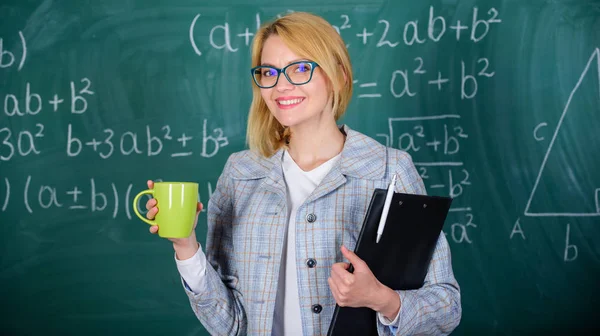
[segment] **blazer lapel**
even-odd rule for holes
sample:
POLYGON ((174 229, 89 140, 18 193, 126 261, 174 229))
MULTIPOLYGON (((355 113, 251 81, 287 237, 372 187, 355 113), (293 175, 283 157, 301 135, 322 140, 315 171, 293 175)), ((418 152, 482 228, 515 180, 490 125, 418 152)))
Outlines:
POLYGON ((340 159, 332 168, 319 185, 307 199, 306 202, 311 202, 332 192, 347 182, 347 177, 375 180, 384 178, 386 170, 387 157, 385 146, 374 140, 358 132, 351 130, 346 124, 341 127, 342 132, 346 134, 346 140, 342 150, 340 159))
POLYGON ((286 200, 287 187, 284 179, 281 161, 283 153, 283 149, 279 149, 269 160, 272 165, 265 179, 264 183, 264 187, 268 190, 279 195, 282 199, 286 200))
POLYGON ((234 170, 233 179, 242 180, 256 180, 263 179, 261 187, 280 196, 285 200, 286 198, 286 188, 281 163, 283 153, 283 149, 279 149, 274 155, 266 159, 249 150, 242 152, 240 157, 232 168, 234 170))
MULTIPOLYGON (((341 125, 340 130, 347 135, 340 158, 320 184, 307 199, 306 202, 311 202, 334 191, 347 182, 348 177, 353 178, 373 180, 383 179, 386 173, 387 159, 387 148, 373 139, 351 129, 345 125, 341 125)), ((282 159, 285 149, 280 149, 267 160, 250 151, 246 151, 234 167, 235 173, 233 178, 242 180, 259 179, 264 179, 261 187, 280 196, 284 200, 286 200, 287 187, 284 179, 282 167, 282 159)))

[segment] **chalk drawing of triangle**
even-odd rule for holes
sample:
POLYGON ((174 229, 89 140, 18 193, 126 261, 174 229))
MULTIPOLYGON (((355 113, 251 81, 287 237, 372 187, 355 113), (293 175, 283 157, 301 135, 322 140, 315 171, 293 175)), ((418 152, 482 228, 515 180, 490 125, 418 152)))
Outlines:
POLYGON ((589 88, 600 87, 600 48, 596 48, 590 57, 574 88, 571 92, 556 127, 543 160, 525 209, 524 215, 535 217, 600 217, 600 90, 590 90, 589 88))

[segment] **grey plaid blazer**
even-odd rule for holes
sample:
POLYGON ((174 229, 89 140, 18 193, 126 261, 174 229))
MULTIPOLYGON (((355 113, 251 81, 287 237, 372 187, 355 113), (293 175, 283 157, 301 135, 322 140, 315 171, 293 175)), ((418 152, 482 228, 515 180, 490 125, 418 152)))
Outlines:
MULTIPOLYGON (((205 249, 208 262, 206 274, 207 290, 197 295, 184 287, 195 315, 212 335, 271 335, 282 246, 287 222, 286 188, 281 165, 283 150, 279 150, 270 158, 263 158, 247 150, 230 155, 208 204, 208 229, 205 249)), ((386 188, 393 172, 399 175, 397 192, 425 194, 424 185, 409 155, 405 152, 384 146, 373 139, 342 125, 347 138, 339 160, 297 212, 296 227, 297 270, 303 330, 305 335, 326 335, 336 305, 327 282, 332 264, 345 261, 340 251, 341 245, 354 249, 370 199, 375 188, 386 188), (308 267, 305 261, 310 258, 316 260, 316 266, 308 267)), ((441 234, 423 287, 419 290, 399 291, 401 306, 398 322, 394 327, 388 327, 378 322, 379 335, 448 334, 458 325, 461 317, 460 290, 452 272, 450 251, 445 235, 441 234)))

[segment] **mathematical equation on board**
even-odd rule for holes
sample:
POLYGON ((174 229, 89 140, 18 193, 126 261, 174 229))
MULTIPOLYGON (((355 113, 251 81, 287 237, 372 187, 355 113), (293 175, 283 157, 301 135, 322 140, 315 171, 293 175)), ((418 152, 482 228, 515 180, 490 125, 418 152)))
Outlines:
MULTIPOLYGON (((470 16, 467 20, 469 24, 458 19, 453 23, 448 24, 448 20, 444 17, 435 13, 434 7, 430 5, 427 23, 427 27, 423 27, 416 18, 404 23, 397 23, 384 19, 379 19, 374 27, 358 27, 350 16, 346 14, 341 14, 338 20, 330 20, 333 26, 347 43, 348 50, 356 44, 359 49, 376 41, 375 48, 395 48, 401 44, 408 46, 423 44, 428 41, 438 42, 444 38, 453 38, 459 41, 466 38, 474 43, 482 42, 490 32, 494 25, 501 23, 498 10, 492 7, 486 13, 482 14, 478 7, 473 7, 470 16), (402 31, 402 40, 393 40, 391 32, 402 31)), ((242 47, 246 48, 250 46, 254 34, 261 26, 261 16, 257 12, 251 19, 252 23, 245 26, 242 31, 232 31, 230 23, 226 21, 207 29, 201 23, 202 15, 198 14, 191 20, 189 31, 189 37, 191 45, 198 57, 203 54, 200 46, 210 46, 211 49, 222 50, 229 52, 238 52, 242 47), (204 40, 208 36, 208 41, 204 40)))
MULTIPOLYGON (((362 49, 373 46, 377 48, 395 48, 400 45, 409 46, 424 44, 428 41, 436 43, 445 38, 454 38, 457 42, 466 39, 474 44, 484 40, 494 26, 501 23, 498 10, 492 7, 483 16, 478 7, 473 7, 470 18, 463 22, 459 19, 452 23, 448 23, 446 18, 435 13, 434 7, 430 5, 426 28, 417 19, 398 24, 385 19, 379 19, 374 27, 357 27, 349 15, 341 14, 333 26, 347 43, 349 49, 353 47, 362 49), (392 40, 392 35, 397 36, 402 30, 402 40, 392 40)), ((392 98, 413 97, 418 93, 413 82, 423 80, 438 91, 443 91, 453 79, 442 71, 428 69, 427 62, 421 57, 416 57, 413 64, 391 70, 383 80, 383 84, 364 78, 356 81, 359 99, 383 97, 383 93, 388 93, 392 98)), ((255 31, 261 26, 261 17, 257 12, 253 19, 253 24, 246 25, 241 32, 233 31, 228 21, 205 29, 201 23, 202 15, 198 13, 191 22, 189 32, 190 43, 196 55, 203 55, 199 45, 205 46, 211 49, 234 53, 239 51, 242 47, 247 48, 251 42, 255 31)), ((460 86, 460 99, 473 99, 476 95, 480 81, 495 76, 489 58, 481 57, 474 60, 461 60, 455 65, 461 69, 447 72, 462 74, 455 84, 460 86)))
MULTIPOLYGON (((96 153, 100 159, 107 159, 115 155, 127 156, 136 155, 157 156, 166 151, 166 147, 177 148, 168 154, 172 157, 182 157, 195 155, 194 149, 198 149, 201 157, 210 158, 217 154, 219 150, 230 143, 221 128, 208 129, 208 120, 204 119, 202 123, 196 129, 201 127, 201 134, 194 136, 182 132, 178 132, 169 125, 164 125, 157 129, 146 124, 144 132, 124 131, 119 133, 110 128, 106 128, 97 134, 81 133, 77 127, 69 122, 65 136, 65 152, 68 157, 75 157, 85 152, 90 151, 96 153)), ((52 99, 47 99, 32 89, 31 83, 27 82, 25 86, 25 91, 22 97, 9 93, 5 94, 3 109, 5 117, 15 118, 38 116, 48 109, 50 113, 59 113, 63 112, 79 115, 84 114, 90 107, 88 99, 96 94, 92 89, 92 80, 83 77, 79 82, 71 81, 68 99, 53 93, 52 99), (61 112, 60 104, 65 103, 65 98, 70 107, 61 112)), ((0 162, 9 161, 15 157, 23 157, 42 153, 40 147, 47 135, 46 128, 43 123, 37 123, 29 128, 15 131, 8 127, 0 127, 0 162)))
POLYGON ((449 212, 456 216, 449 216, 449 223, 445 228, 444 232, 453 242, 471 244, 473 241, 470 235, 478 226, 475 222, 472 208, 464 204, 462 196, 470 191, 472 184, 469 168, 460 159, 460 151, 469 138, 469 134, 460 123, 462 116, 453 114, 445 114, 441 115, 388 118, 388 133, 375 134, 387 146, 397 148, 410 154, 421 178, 429 194, 446 195, 454 198, 453 205, 449 212), (425 158, 436 158, 430 161, 425 158))
POLYGON ((67 110, 73 114, 84 114, 88 109, 88 99, 96 93, 90 90, 92 83, 88 78, 83 78, 78 82, 72 81, 68 84, 70 88, 68 97, 64 97, 56 93, 49 99, 36 92, 35 88, 33 88, 30 82, 25 82, 25 92, 20 96, 15 93, 5 93, 3 99, 3 114, 7 117, 12 117, 35 116, 47 110, 54 113, 64 112, 61 110, 62 104, 68 104, 67 110))
MULTIPOLYGON (((441 70, 432 75, 424 66, 424 59, 418 56, 414 60, 415 63, 412 69, 405 68, 392 71, 389 78, 384 79, 384 83, 389 83, 389 86, 385 87, 383 92, 388 91, 390 96, 394 98, 411 97, 415 97, 417 93, 414 82, 420 82, 423 77, 427 84, 439 92, 444 91, 452 79, 444 75, 441 70)), ((483 57, 476 60, 474 66, 469 64, 469 68, 464 61, 460 61, 460 78, 456 80, 456 85, 460 86, 460 100, 472 99, 476 96, 480 81, 494 77, 495 72, 490 70, 490 62, 488 58, 483 57)), ((358 99, 373 98, 380 98, 383 96, 380 90, 378 82, 371 82, 363 83, 359 80, 354 80, 358 99)))
MULTIPOLYGON (((158 156, 165 153, 173 158, 196 155, 206 158, 214 157, 221 149, 229 144, 228 138, 223 133, 222 128, 216 128, 211 131, 207 128, 207 121, 205 118, 202 125, 202 134, 197 138, 182 132, 177 136, 169 125, 165 125, 157 129, 149 125, 145 125, 145 131, 141 133, 130 131, 118 133, 109 128, 105 128, 101 133, 92 135, 81 135, 73 124, 68 124, 65 139, 65 152, 67 157, 76 157, 86 152, 91 151, 102 159, 107 159, 118 154, 125 157, 139 155, 151 157, 158 156)), ((0 128, 0 162, 9 161, 17 157, 25 157, 42 153, 40 147, 46 136, 45 124, 37 123, 34 128, 23 130, 16 132, 7 127, 0 128)))
MULTIPOLYGON (((17 207, 31 214, 58 209, 77 212, 97 213, 101 214, 106 213, 116 219, 122 212, 128 219, 132 219, 133 197, 139 192, 147 188, 145 186, 138 189, 133 189, 133 184, 119 185, 111 182, 102 184, 92 177, 86 180, 85 185, 70 185, 66 183, 49 184, 46 179, 37 179, 33 176, 29 175, 17 181, 5 177, 0 182, 0 213, 8 210, 13 207, 17 207)), ((212 196, 214 183, 208 181, 198 193, 198 201, 207 200, 212 196)), ((144 201, 137 205, 140 213, 145 213, 144 201)), ((155 179, 156 183, 162 179, 155 179)))
POLYGON ((167 142, 179 150, 169 153, 170 157, 185 157, 194 155, 194 148, 200 148, 200 156, 206 158, 212 157, 218 153, 221 148, 229 144, 228 138, 224 136, 222 128, 217 128, 209 132, 207 128, 207 119, 203 120, 201 139, 195 142, 195 137, 183 132, 179 135, 174 134, 170 125, 163 125, 158 131, 146 124, 144 133, 140 135, 136 132, 128 131, 118 134, 110 128, 104 129, 101 135, 87 136, 87 140, 77 135, 73 125, 68 124, 66 153, 70 157, 75 157, 79 155, 85 150, 91 150, 101 158, 106 159, 116 154, 124 156, 136 155, 157 156, 162 153, 167 142))

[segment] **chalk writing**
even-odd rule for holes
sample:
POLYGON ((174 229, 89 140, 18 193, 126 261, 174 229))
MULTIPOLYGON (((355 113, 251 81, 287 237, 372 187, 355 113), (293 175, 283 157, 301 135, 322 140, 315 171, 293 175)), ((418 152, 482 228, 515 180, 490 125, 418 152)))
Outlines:
POLYGON ((530 207, 541 179, 549 157, 566 116, 569 112, 569 107, 574 96, 580 87, 583 80, 589 71, 590 75, 596 75, 600 82, 600 48, 596 48, 591 55, 580 76, 569 96, 553 134, 545 154, 537 175, 536 180, 531 192, 524 211, 525 216, 538 217, 600 217, 600 200, 598 196, 598 186, 590 186, 588 196, 584 195, 581 197, 594 197, 595 208, 590 211, 585 212, 569 212, 571 211, 559 212, 550 210, 542 212, 535 211, 531 211, 530 207), (596 73, 592 73, 590 70, 593 63, 596 67, 596 73))
MULTIPOLYGON (((84 151, 90 150, 97 154, 102 159, 107 159, 114 155, 119 154, 123 156, 138 155, 144 155, 150 157, 161 155, 165 146, 176 147, 169 155, 173 157, 184 157, 194 155, 189 144, 196 138, 184 132, 175 134, 170 125, 165 125, 159 128, 146 125, 144 134, 128 130, 120 134, 109 128, 104 129, 100 134, 84 139, 70 122, 67 127, 66 154, 70 157, 77 157, 84 151)), ((203 120, 200 146, 196 144, 200 149, 200 156, 207 158, 213 157, 222 148, 230 143, 221 128, 207 129, 207 119, 203 120)))
POLYGON ((16 55, 17 51, 9 49, 5 46, 4 39, 0 36, 0 69, 10 68, 17 65, 17 71, 20 71, 23 67, 25 63, 27 56, 27 44, 24 36, 22 32, 18 30, 18 35, 21 46, 21 55, 20 60, 16 55), (16 63, 18 60, 18 66, 16 63))
POLYGON ((567 224, 566 231, 565 245, 564 256, 564 261, 567 262, 573 261, 577 259, 578 255, 578 249, 576 245, 570 243, 569 238, 570 240, 570 224, 567 224))
POLYGON ((0 128, 0 153, 0 161, 8 161, 12 159, 15 154, 24 157, 30 155, 36 155, 40 153, 37 146, 39 139, 44 138, 44 125, 40 123, 37 123, 35 129, 27 130, 22 130, 16 133, 13 132, 10 128, 6 127, 0 128))
MULTIPOLYGON (((51 99, 47 100, 33 90, 31 82, 26 82, 25 87, 25 93, 24 97, 18 97, 18 95, 11 93, 5 94, 3 101, 3 111, 5 116, 12 117, 20 117, 37 115, 43 111, 45 102, 50 105, 52 112, 57 112, 59 108, 64 102, 64 98, 55 93, 51 99)), ((73 114, 84 114, 88 109, 88 97, 96 94, 91 89, 92 82, 87 78, 82 78, 79 82, 70 81, 69 111, 73 114)))
MULTIPOLYGON (((394 22, 387 18, 378 18, 375 24, 371 26, 359 26, 352 23, 353 19, 347 14, 342 14, 335 20, 331 20, 332 25, 347 43, 349 49, 355 38, 359 45, 367 46, 395 48, 401 44, 408 46, 423 44, 429 41, 436 43, 446 36, 454 37, 459 42, 464 32, 472 43, 479 43, 487 37, 494 25, 502 23, 499 12, 495 7, 488 9, 483 15, 478 7, 472 7, 469 20, 471 26, 463 25, 459 19, 453 24, 447 27, 447 18, 440 15, 436 15, 434 7, 430 5, 428 18, 426 23, 420 24, 418 18, 407 22, 394 22), (399 34, 403 35, 401 40, 393 40, 399 34), (447 29, 454 30, 454 34, 447 34, 447 29)), ((194 51, 198 56, 202 55, 199 45, 209 46, 214 49, 234 53, 239 51, 241 47, 248 47, 255 32, 260 26, 261 21, 259 13, 254 14, 255 25, 251 28, 247 25, 240 31, 232 31, 231 22, 225 21, 211 27, 206 31, 197 32, 196 29, 206 29, 202 25, 198 25, 202 13, 197 13, 191 21, 188 34, 191 45, 194 51), (208 41, 197 40, 208 37, 208 41)))
MULTIPOLYGON (((134 187, 133 183, 125 184, 119 184, 112 182, 99 183, 97 178, 92 177, 85 179, 87 183, 81 184, 55 183, 49 182, 46 178, 42 179, 29 175, 24 180, 14 181, 4 178, 4 190, 0 189, 0 211, 5 212, 9 208, 22 206, 30 214, 47 211, 84 211, 90 213, 107 213, 116 219, 121 213, 128 219, 132 219, 133 195, 147 187, 141 185, 134 187), (21 204, 14 199, 14 192, 10 191, 20 187, 24 196, 21 204)), ((209 181, 202 184, 198 194, 198 200, 205 202, 204 213, 206 208, 206 204, 212 195, 214 181, 209 181)), ((145 215, 146 210, 143 204, 138 204, 138 210, 145 215)), ((156 182, 163 179, 155 179, 156 182)))
POLYGON ((478 227, 473 221, 474 216, 471 207, 462 205, 457 201, 472 185, 471 174, 463 161, 458 160, 462 143, 469 139, 469 134, 460 123, 461 115, 453 114, 439 114, 441 115, 408 117, 388 118, 389 134, 378 134, 377 136, 385 139, 385 144, 407 152, 413 157, 413 162, 429 193, 446 195, 454 199, 450 213, 464 213, 466 220, 455 222, 450 225, 449 237, 456 243, 466 243, 471 244, 472 240, 469 235, 469 231, 478 227), (436 160, 420 160, 420 158, 430 158, 435 156, 436 160))
POLYGON ((477 225, 473 221, 473 215, 469 213, 466 214, 467 219, 466 223, 456 222, 451 224, 450 228, 452 240, 456 243, 465 243, 472 244, 472 240, 469 237, 469 228, 477 228, 477 225))

